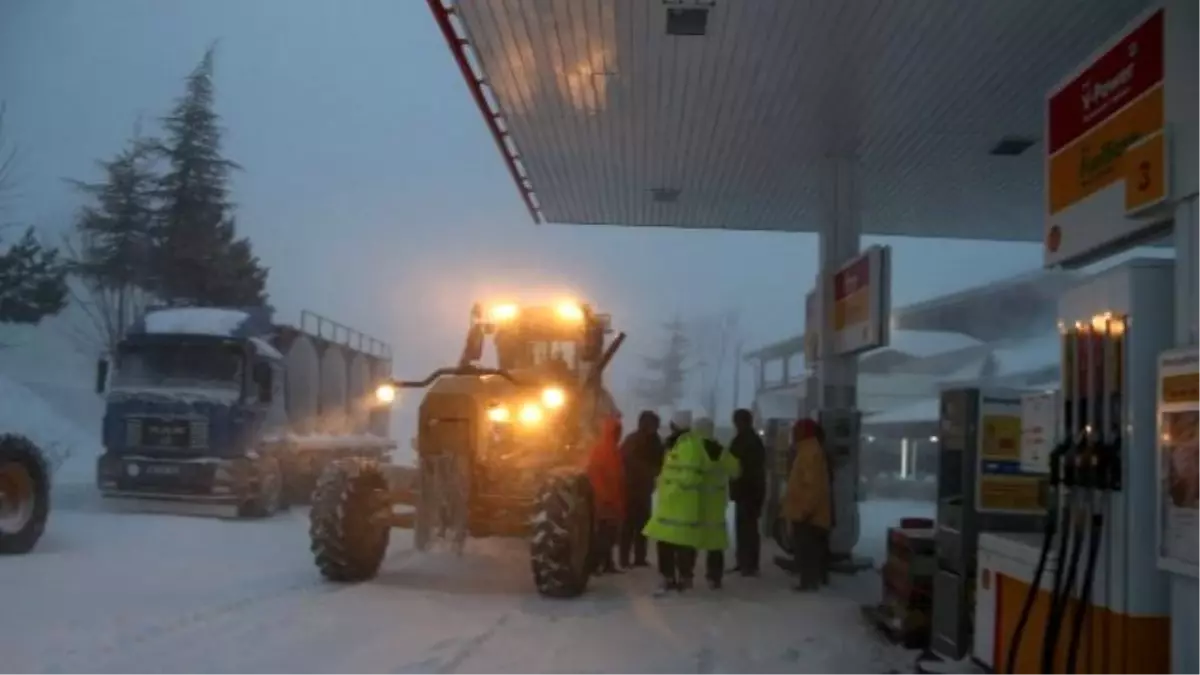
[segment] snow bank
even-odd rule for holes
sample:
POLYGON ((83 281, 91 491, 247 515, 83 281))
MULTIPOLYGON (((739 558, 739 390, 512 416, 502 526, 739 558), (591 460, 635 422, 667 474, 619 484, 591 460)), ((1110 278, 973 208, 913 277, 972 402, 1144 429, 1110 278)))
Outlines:
POLYGON ((177 308, 154 311, 145 316, 145 328, 147 333, 208 335, 224 337, 232 337, 250 317, 245 311, 215 308, 177 308))
POLYGON ((89 433, 68 420, 31 389, 4 376, 0 376, 0 429, 0 433, 13 433, 26 436, 43 450, 55 471, 56 480, 68 479, 89 479, 95 457, 99 455, 98 424, 95 433, 89 433))

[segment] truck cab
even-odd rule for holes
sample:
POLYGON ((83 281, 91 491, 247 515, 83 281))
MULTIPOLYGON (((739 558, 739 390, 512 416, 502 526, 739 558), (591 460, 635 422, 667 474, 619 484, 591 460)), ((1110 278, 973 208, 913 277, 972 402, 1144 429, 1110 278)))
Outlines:
POLYGON ((97 485, 106 497, 179 500, 229 506, 241 512, 275 511, 282 501, 282 468, 269 439, 287 425, 283 391, 286 374, 283 356, 267 341, 272 331, 270 317, 261 311, 205 308, 180 308, 154 311, 135 324, 118 348, 112 368, 102 360, 97 373, 97 389, 107 390, 102 438, 105 450, 98 461, 97 485))

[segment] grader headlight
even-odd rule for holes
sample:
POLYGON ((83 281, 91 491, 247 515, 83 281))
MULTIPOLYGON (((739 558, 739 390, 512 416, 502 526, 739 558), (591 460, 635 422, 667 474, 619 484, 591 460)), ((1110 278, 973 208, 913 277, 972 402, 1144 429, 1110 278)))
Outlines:
POLYGON ((566 393, 561 387, 548 387, 542 391, 542 403, 546 408, 553 409, 561 408, 566 403, 566 393))
POLYGON ((582 307, 578 304, 574 302, 563 302, 556 306, 556 315, 562 320, 572 322, 581 322, 584 318, 584 313, 582 307))
POLYGON ((535 426, 541 423, 544 417, 544 412, 540 405, 533 403, 527 403, 522 405, 518 413, 518 418, 521 423, 526 426, 535 426))
POLYGON ((517 305, 513 304, 502 304, 491 307, 488 313, 488 318, 491 323, 500 324, 512 321, 516 318, 519 313, 519 309, 517 305))
POLYGON ((375 391, 375 399, 377 404, 384 405, 388 405, 394 402, 396 398, 396 389, 394 385, 387 383, 379 385, 375 391))
POLYGON ((487 411, 487 415, 490 422, 497 423, 506 423, 510 421, 511 413, 507 407, 500 405, 490 407, 487 411))

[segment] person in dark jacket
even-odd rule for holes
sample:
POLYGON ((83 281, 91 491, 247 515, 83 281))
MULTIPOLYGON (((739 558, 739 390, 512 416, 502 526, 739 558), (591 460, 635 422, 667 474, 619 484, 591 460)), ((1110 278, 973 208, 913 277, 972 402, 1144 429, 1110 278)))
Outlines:
POLYGON ((734 411, 733 422, 736 433, 729 446, 729 452, 740 462, 741 475, 730 483, 730 496, 735 505, 736 565, 734 570, 745 576, 758 576, 760 569, 760 553, 761 549, 760 524, 766 492, 766 450, 761 438, 754 427, 752 412, 744 408, 734 411))
POLYGON ((619 541, 619 565, 624 568, 648 566, 647 555, 647 540, 642 532, 650 518, 656 479, 662 468, 665 450, 658 433, 660 418, 654 411, 644 410, 639 415, 637 428, 624 439, 620 448, 624 466, 626 504, 624 521, 619 541), (632 564, 630 558, 632 552, 632 564))

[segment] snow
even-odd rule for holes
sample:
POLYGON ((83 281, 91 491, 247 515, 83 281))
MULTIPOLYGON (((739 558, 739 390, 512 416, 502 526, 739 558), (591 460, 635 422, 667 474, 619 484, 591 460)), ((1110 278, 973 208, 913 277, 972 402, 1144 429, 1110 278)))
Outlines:
POLYGON ((249 340, 255 347, 256 351, 261 355, 271 359, 281 360, 284 358, 282 353, 264 339, 253 337, 249 340))
POLYGON ((188 334, 232 337, 249 317, 245 311, 215 308, 175 308, 154 311, 147 314, 145 318, 145 328, 147 333, 162 334, 188 334))
POLYGON ((89 480, 94 468, 95 459, 100 453, 100 445, 96 438, 99 431, 99 419, 96 428, 91 434, 78 427, 28 387, 4 376, 0 376, 0 432, 24 435, 41 448, 54 468, 56 482, 66 479, 77 480, 89 480))
POLYGON ((888 344, 886 348, 918 358, 924 358, 982 344, 979 340, 957 332, 905 330, 893 330, 890 335, 888 344))
POLYGON ((940 415, 940 398, 929 398, 878 413, 864 419, 865 424, 905 423, 912 422, 936 422, 940 415))
POLYGON ((241 393, 236 386, 222 386, 215 384, 211 386, 127 386, 112 387, 109 392, 109 400, 119 400, 125 397, 133 397, 151 401, 185 403, 209 403, 229 405, 240 401, 241 393))
MULTIPOLYGON (((859 615, 864 589, 878 589, 876 575, 835 576, 833 585, 815 594, 793 594, 789 580, 770 563, 774 548, 764 543, 764 574, 760 579, 728 578, 722 591, 699 589, 681 597, 651 598, 657 577, 650 568, 594 580, 585 596, 569 601, 537 597, 529 575, 526 543, 519 540, 470 540, 463 558, 443 551, 413 553, 408 531, 394 531, 388 557, 378 578, 358 585, 336 585, 321 581, 308 554, 307 516, 299 508, 270 520, 239 521, 58 509, 38 549, 28 556, 7 558, 0 565, 0 596, 12 611, 0 612, 0 653, 4 654, 3 670, 21 672, 678 672, 883 672, 910 669, 916 654, 884 643, 859 615)), ((879 513, 900 514, 888 504, 879 513)))
POLYGON ((998 363, 996 378, 1006 377, 1038 370, 1056 363, 1060 357, 1061 344, 1057 332, 1042 337, 1011 344, 995 349, 993 353, 998 363))
POLYGON ((303 449, 330 448, 354 448, 376 446, 390 446, 396 444, 393 440, 370 434, 348 434, 344 435, 326 434, 310 434, 306 435, 289 433, 281 437, 271 437, 264 439, 273 442, 281 440, 303 449))

